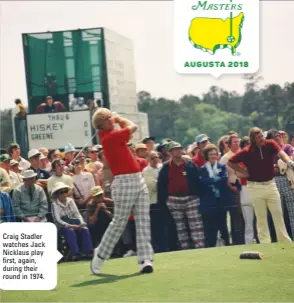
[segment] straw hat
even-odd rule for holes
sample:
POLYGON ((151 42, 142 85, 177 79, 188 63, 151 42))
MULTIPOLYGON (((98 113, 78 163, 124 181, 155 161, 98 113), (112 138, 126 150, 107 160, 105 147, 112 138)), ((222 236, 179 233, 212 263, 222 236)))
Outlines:
POLYGON ((103 194, 104 192, 101 186, 96 186, 91 189, 91 194, 93 197, 103 194))
POLYGON ((147 148, 146 144, 140 143, 138 143, 135 148, 135 150, 142 149, 147 149, 147 148))
POLYGON ((62 189, 71 189, 70 186, 69 186, 62 182, 57 182, 54 187, 51 191, 51 196, 52 196, 58 191, 62 189))

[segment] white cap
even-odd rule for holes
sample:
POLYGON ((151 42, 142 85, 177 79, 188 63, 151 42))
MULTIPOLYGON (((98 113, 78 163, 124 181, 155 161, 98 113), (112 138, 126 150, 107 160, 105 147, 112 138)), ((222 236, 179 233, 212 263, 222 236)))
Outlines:
POLYGON ((35 156, 40 155, 41 155, 41 152, 40 151, 36 149, 33 149, 29 151, 28 154, 28 159, 29 159, 35 156))

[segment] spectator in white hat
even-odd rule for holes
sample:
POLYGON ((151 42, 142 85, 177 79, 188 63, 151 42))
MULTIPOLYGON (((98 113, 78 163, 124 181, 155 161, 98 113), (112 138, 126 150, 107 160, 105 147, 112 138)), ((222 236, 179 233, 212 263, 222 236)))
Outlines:
POLYGON ((18 166, 19 164, 18 162, 14 160, 10 160, 9 167, 10 172, 11 180, 13 184, 14 188, 21 184, 23 182, 22 177, 20 173, 21 171, 18 166), (12 174, 13 173, 15 174, 12 174))
POLYGON ((76 150, 74 146, 70 143, 69 143, 65 146, 64 150, 65 158, 65 166, 69 166, 69 164, 73 161, 76 150))
POLYGON ((11 159, 9 164, 10 166, 10 170, 20 175, 21 177, 20 173, 21 175, 22 170, 23 169, 19 168, 19 162, 15 160, 11 159))
POLYGON ((90 258, 93 251, 93 247, 90 234, 85 222, 84 221, 76 206, 75 202, 70 198, 68 196, 71 188, 67 185, 61 182, 57 182, 51 192, 53 202, 51 207, 52 211, 53 218, 58 228, 58 232, 64 236, 70 249, 72 258, 73 261, 78 260, 81 254, 79 245, 78 244, 80 239, 82 251, 90 258))
POLYGON ((40 158, 41 164, 40 163, 40 168, 46 171, 50 174, 52 168, 51 167, 51 163, 48 158, 49 150, 47 148, 43 147, 39 148, 39 150, 41 153, 42 154, 40 158))
POLYGON ((30 162, 31 165, 29 169, 33 170, 37 175, 37 177, 36 175, 37 180, 36 184, 40 185, 43 189, 47 189, 47 180, 49 179, 50 175, 48 172, 40 168, 40 161, 41 155, 42 155, 40 151, 36 149, 33 149, 28 152, 28 158, 30 162))
POLYGON ((0 156, 0 167, 4 169, 6 169, 5 170, 9 176, 11 182, 12 188, 13 189, 17 187, 21 182, 22 181, 18 178, 17 174, 12 171, 11 172, 10 165, 10 161, 11 159, 8 154, 4 154, 0 156))
POLYGON ((28 222, 43 222, 47 221, 46 216, 48 212, 48 204, 47 200, 46 195, 42 187, 36 184, 36 180, 37 174, 32 170, 27 170, 23 172, 23 179, 24 183, 18 186, 13 192, 13 198, 14 208, 16 216, 19 221, 28 222))

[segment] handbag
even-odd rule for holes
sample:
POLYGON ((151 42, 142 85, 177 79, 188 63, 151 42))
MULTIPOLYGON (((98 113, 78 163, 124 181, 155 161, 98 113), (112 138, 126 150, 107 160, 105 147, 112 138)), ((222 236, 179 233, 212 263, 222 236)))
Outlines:
POLYGON ((62 219, 62 220, 67 223, 71 225, 81 225, 81 221, 79 219, 71 218, 67 217, 69 216, 64 216, 60 218, 62 219))

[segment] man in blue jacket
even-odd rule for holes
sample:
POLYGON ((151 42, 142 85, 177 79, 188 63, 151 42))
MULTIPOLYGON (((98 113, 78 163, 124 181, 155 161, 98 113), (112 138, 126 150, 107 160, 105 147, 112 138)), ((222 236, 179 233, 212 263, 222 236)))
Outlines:
POLYGON ((171 157, 170 161, 164 163, 162 168, 159 173, 158 182, 158 199, 159 203, 166 205, 175 222, 179 241, 182 249, 188 249, 190 242, 186 220, 187 219, 193 244, 194 244, 195 248, 204 248, 204 235, 202 217, 199 211, 199 200, 200 184, 198 174, 198 169, 195 164, 191 161, 183 158, 183 149, 180 143, 172 141, 168 145, 167 147, 171 157))

